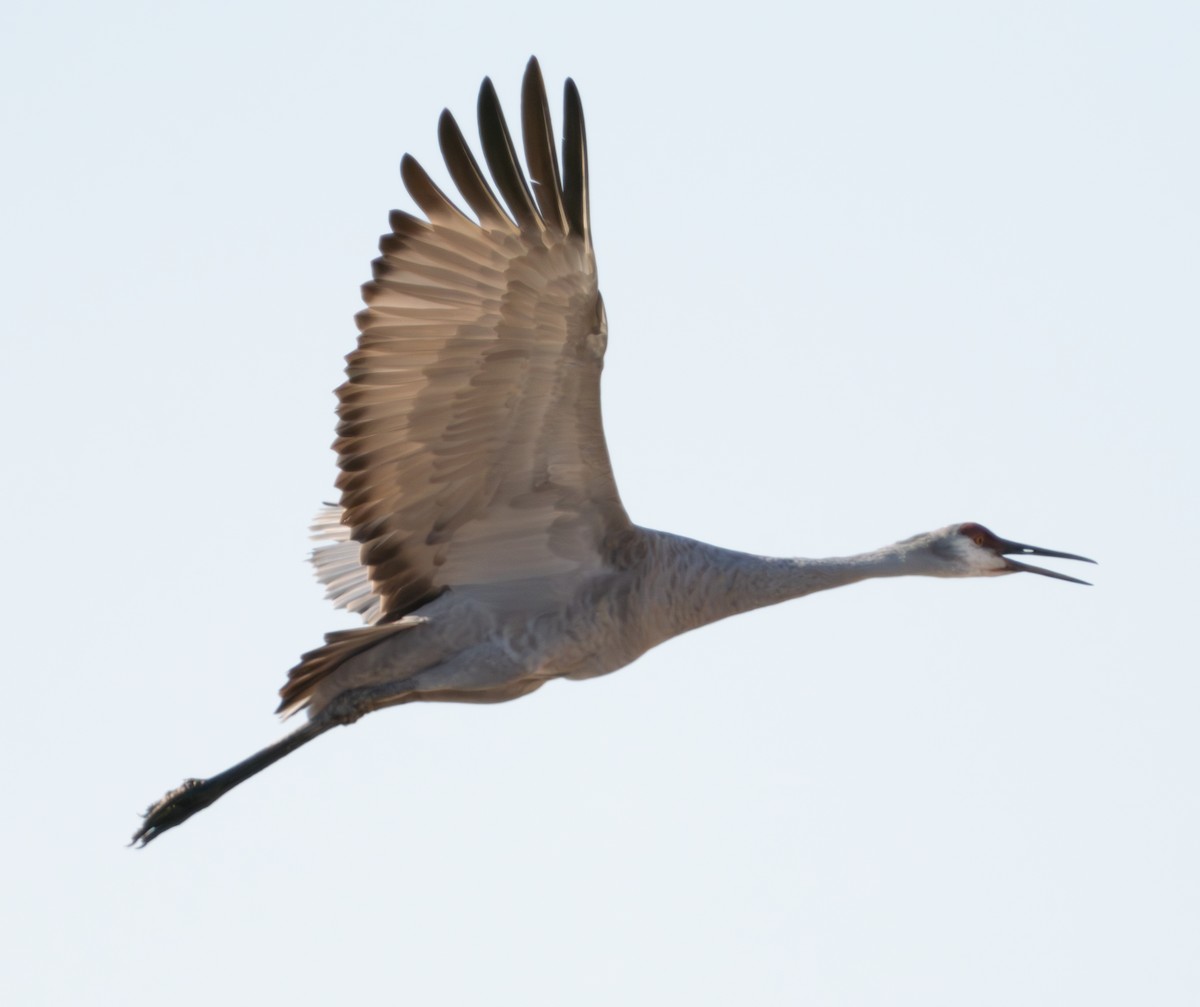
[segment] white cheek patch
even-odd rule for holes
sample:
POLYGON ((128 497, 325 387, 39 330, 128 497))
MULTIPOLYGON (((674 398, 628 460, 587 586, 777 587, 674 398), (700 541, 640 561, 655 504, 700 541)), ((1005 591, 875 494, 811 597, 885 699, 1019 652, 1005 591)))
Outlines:
POLYGON ((953 546, 959 559, 971 575, 981 576, 1002 574, 1008 570, 1007 561, 992 550, 979 546, 967 536, 959 535, 953 546))

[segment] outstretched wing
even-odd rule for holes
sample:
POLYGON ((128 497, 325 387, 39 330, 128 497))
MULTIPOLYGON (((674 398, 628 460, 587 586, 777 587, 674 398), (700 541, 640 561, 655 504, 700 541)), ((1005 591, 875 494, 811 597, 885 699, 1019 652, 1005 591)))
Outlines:
POLYGON ((581 104, 573 81, 566 81, 562 175, 557 160, 539 64, 531 58, 522 85, 522 134, 532 187, 526 182, 491 80, 484 80, 477 109, 484 156, 499 195, 489 185, 448 110, 440 117, 439 140, 448 171, 478 223, 459 210, 410 156, 402 161, 403 182, 427 221, 396 210, 364 294, 358 346, 347 358, 347 381, 337 391, 341 521, 349 530, 374 599, 357 594, 358 609, 384 622, 398 619, 449 587, 544 580, 601 567, 605 537, 630 527, 613 479, 601 422, 599 385, 607 332, 589 230, 586 142, 581 104))

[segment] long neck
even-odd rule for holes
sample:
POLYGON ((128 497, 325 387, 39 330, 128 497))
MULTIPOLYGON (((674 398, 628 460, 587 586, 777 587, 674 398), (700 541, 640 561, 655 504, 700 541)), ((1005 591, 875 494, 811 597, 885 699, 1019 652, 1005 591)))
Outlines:
POLYGON ((871 578, 934 574, 927 560, 927 551, 915 548, 912 542, 901 542, 859 555, 822 559, 762 557, 725 549, 676 536, 654 533, 666 576, 656 588, 670 595, 675 633, 748 611, 871 578))

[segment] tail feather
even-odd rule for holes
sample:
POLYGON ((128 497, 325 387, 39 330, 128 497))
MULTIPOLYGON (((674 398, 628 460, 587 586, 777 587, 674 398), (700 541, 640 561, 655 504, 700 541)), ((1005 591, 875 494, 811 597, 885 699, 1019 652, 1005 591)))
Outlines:
POLYGON ((277 711, 286 719, 308 705, 317 686, 348 659, 374 646, 394 633, 426 623, 428 619, 418 616, 406 616, 395 622, 327 633, 324 645, 304 654, 298 664, 289 671, 287 681, 280 690, 281 701, 277 711))

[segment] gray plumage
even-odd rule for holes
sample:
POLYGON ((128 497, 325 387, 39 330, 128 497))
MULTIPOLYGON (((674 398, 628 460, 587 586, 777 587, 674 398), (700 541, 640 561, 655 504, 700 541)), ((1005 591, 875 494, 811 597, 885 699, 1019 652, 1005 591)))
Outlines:
POLYGON ((437 130, 443 159, 473 219, 465 215, 410 156, 401 161, 402 179, 425 219, 395 210, 363 294, 359 342, 347 358, 347 380, 338 390, 338 504, 325 507, 314 522, 316 570, 332 602, 364 617, 365 627, 330 634, 293 669, 281 691, 281 713, 306 712, 307 722, 285 738, 209 780, 189 780, 150 807, 133 841, 142 846, 323 731, 384 707, 415 701, 499 702, 525 695, 552 678, 583 679, 612 672, 672 636, 738 613, 868 578, 890 576, 986 576, 1022 570, 1075 580, 1010 558, 1011 553, 1081 558, 1008 541, 973 523, 954 525, 857 556, 822 560, 756 557, 635 526, 617 494, 600 418, 600 379, 608 331, 591 242, 585 129, 578 92, 570 80, 565 86, 562 171, 557 158, 544 87, 536 60, 529 61, 521 94, 525 176, 491 81, 485 80, 479 98, 479 133, 492 187, 448 110, 437 130))

